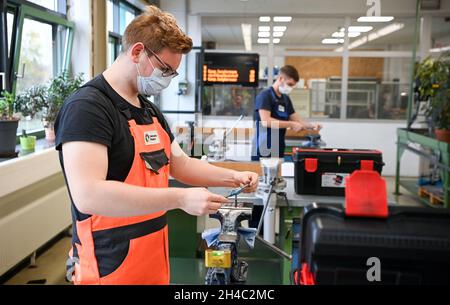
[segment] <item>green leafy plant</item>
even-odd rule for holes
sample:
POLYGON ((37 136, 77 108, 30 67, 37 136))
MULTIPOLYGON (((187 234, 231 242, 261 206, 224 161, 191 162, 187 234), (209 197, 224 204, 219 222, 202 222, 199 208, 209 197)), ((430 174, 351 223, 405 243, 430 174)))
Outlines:
POLYGON ((63 72, 56 76, 50 83, 48 87, 47 94, 46 102, 44 108, 44 120, 49 124, 53 124, 60 109, 64 101, 81 86, 84 80, 83 78, 83 74, 79 74, 72 78, 67 71, 63 71, 63 72))
POLYGON ((18 95, 16 99, 15 106, 15 111, 20 113, 24 116, 29 116, 32 118, 46 107, 47 91, 47 87, 44 85, 37 85, 31 87, 18 95))
POLYGON ((1 94, 2 98, 0 98, 0 120, 13 120, 15 99, 15 95, 7 91, 3 91, 1 94))
POLYGON ((450 130, 450 52, 442 54, 439 58, 428 57, 416 66, 416 78, 419 82, 418 90, 422 99, 429 99, 428 107, 424 110, 427 117, 434 125, 438 129, 450 130))

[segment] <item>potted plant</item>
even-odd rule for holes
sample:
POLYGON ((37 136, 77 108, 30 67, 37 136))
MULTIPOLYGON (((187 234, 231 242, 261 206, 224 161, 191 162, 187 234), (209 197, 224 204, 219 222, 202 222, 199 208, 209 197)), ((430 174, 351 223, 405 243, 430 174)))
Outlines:
POLYGON ((42 111, 46 105, 46 101, 47 89, 45 85, 37 85, 31 87, 23 92, 17 95, 15 103, 15 111, 22 114, 23 117, 35 118, 36 114, 42 111))
POLYGON ((15 148, 16 146, 16 137, 19 119, 14 116, 14 106, 15 98, 13 94, 9 92, 5 91, 1 93, 0 104, 0 156, 7 157, 14 157, 16 154, 15 148))
POLYGON ((416 76, 419 81, 419 92, 422 99, 428 99, 428 105, 425 110, 425 114, 434 130, 436 138, 440 141, 450 142, 450 58, 450 52, 442 54, 439 58, 434 58, 428 57, 417 66, 416 71, 416 76))
POLYGON ((48 87, 44 109, 44 117, 43 119, 46 136, 47 141, 51 142, 55 142, 54 124, 58 113, 64 101, 73 93, 80 87, 83 82, 83 76, 84 75, 80 74, 72 78, 67 71, 63 71, 51 81, 48 87))

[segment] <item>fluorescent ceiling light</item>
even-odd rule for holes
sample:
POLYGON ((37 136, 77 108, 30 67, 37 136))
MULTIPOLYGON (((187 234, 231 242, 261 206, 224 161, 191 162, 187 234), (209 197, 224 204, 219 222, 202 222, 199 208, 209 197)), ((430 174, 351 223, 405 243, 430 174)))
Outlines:
POLYGON ((260 16, 259 19, 260 22, 269 22, 271 21, 271 17, 269 16, 260 16))
POLYGON ((246 51, 250 51, 252 50, 252 46, 251 31, 252 25, 250 24, 241 24, 244 43, 244 44, 246 51))
POLYGON ((349 35, 347 36, 352 38, 360 36, 361 33, 359 32, 350 32, 347 34, 349 35))
MULTIPOLYGON (((377 39, 384 36, 388 35, 401 29, 404 27, 404 23, 393 23, 382 28, 377 31, 364 36, 356 40, 349 44, 349 49, 353 49, 362 45, 366 43, 377 39)), ((341 47, 334 50, 337 52, 342 52, 343 48, 341 47)))
POLYGON ((291 22, 292 18, 291 16, 276 16, 273 18, 274 22, 291 22))
POLYGON ((322 44, 334 44, 343 43, 344 41, 344 39, 330 38, 326 38, 322 40, 322 44))
POLYGON ((350 26, 348 29, 349 32, 368 32, 372 30, 374 28, 371 26, 350 26))
POLYGON ((270 43, 270 39, 268 38, 258 38, 257 42, 260 44, 266 44, 270 43))
POLYGON ((443 52, 448 51, 450 50, 450 45, 448 46, 436 48, 433 48, 429 50, 430 52, 435 53, 443 52))
POLYGON ((357 22, 388 22, 393 20, 395 18, 392 16, 362 16, 357 19, 357 22))
POLYGON ((273 32, 273 37, 282 37, 284 34, 285 33, 281 31, 279 32, 273 32))
POLYGON ((270 37, 270 32, 258 32, 258 37, 264 37, 262 38, 270 37))
POLYGON ((280 38, 274 38, 272 42, 275 44, 281 43, 280 42, 280 38))
POLYGON ((268 32, 272 29, 271 28, 270 26, 259 26, 258 29, 258 31, 263 32, 268 32))
POLYGON ((274 26, 273 29, 274 32, 282 32, 286 31, 287 27, 285 26, 274 26))
POLYGON ((345 32, 341 31, 343 32, 334 32, 332 35, 333 38, 338 38, 345 37, 345 32))
MULTIPOLYGON (((332 32, 332 37, 335 38, 341 38, 345 37, 345 32, 334 32, 333 34, 332 32)), ((349 32, 347 36, 352 38, 360 36, 360 33, 358 32, 349 32)))

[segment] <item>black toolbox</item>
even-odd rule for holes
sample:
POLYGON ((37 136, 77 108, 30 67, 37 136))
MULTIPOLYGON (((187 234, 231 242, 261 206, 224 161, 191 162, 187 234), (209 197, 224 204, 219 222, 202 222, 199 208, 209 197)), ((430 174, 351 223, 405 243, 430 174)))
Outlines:
POLYGON ((307 284, 438 284, 450 284, 450 211, 444 210, 409 207, 388 206, 389 216, 386 218, 373 218, 351 217, 346 215, 343 205, 337 204, 313 204, 306 207, 302 214, 300 247, 298 264, 301 268, 296 277, 296 283, 307 284), (373 278, 375 270, 379 266, 379 278, 373 278))
POLYGON ((377 171, 380 175, 384 164, 382 160, 382 153, 376 150, 348 149, 321 149, 293 148, 294 172, 294 178, 295 192, 298 194, 307 194, 337 196, 344 196, 345 188, 345 178, 356 170, 364 168, 365 165, 373 167, 369 169, 377 171))

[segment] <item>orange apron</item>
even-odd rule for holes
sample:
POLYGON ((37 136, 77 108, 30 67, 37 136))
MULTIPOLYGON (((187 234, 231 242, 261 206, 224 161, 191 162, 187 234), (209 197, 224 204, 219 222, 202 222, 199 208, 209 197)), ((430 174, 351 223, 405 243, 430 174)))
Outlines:
MULTIPOLYGON (((165 210, 147 215, 134 217, 117 218, 94 215, 82 221, 76 221, 76 231, 80 244, 75 242, 69 254, 68 267, 68 277, 76 284, 136 285, 157 284, 169 284, 170 271, 169 266, 168 241, 168 230, 165 210)), ((169 161, 171 142, 170 137, 158 121, 156 117, 152 117, 154 123, 147 125, 137 125, 133 119, 128 120, 130 131, 134 139, 134 160, 132 166, 124 183, 149 188, 168 188, 169 168, 169 161)))

